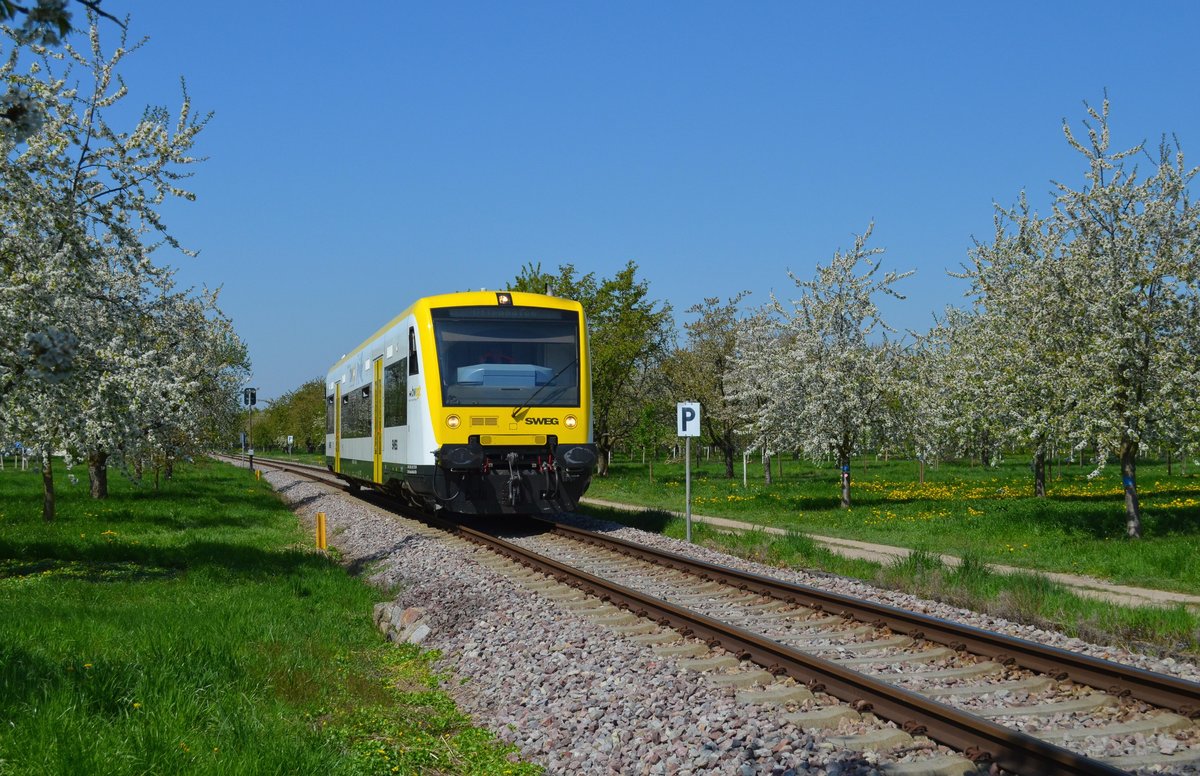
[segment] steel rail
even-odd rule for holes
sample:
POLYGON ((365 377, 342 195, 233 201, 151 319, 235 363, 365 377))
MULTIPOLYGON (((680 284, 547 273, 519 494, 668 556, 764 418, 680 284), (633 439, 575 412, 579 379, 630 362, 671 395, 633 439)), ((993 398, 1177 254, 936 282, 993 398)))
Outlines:
POLYGON ((926 615, 681 556, 646 546, 549 521, 541 521, 553 526, 552 531, 573 539, 603 546, 640 559, 724 582, 739 588, 832 614, 842 615, 877 626, 885 626, 898 633, 939 643, 955 649, 983 656, 1000 663, 1012 664, 1062 680, 1070 680, 1121 697, 1130 696, 1158 707, 1171 709, 1184 716, 1200 718, 1200 684, 1162 674, 1128 666, 926 615))
MULTIPOLYGON (((423 520, 487 546, 524 564, 681 632, 722 647, 775 673, 790 675, 855 707, 892 721, 910 733, 923 734, 976 760, 991 762, 1008 771, 1035 776, 1054 774, 1121 774, 1125 771, 930 699, 897 686, 790 647, 765 637, 583 572, 466 525, 424 515, 423 520)), ((549 526, 550 531, 634 557, 823 612, 842 615, 1022 667, 1140 699, 1193 717, 1200 714, 1200 685, 1182 680, 928 616, 689 558, 535 517, 534 522, 549 526)), ((261 462, 307 476, 300 468, 325 474, 323 467, 266 460, 261 462)))
MULTIPOLYGON (((935 642, 1006 664, 1012 664, 1062 680, 1070 680, 1121 697, 1131 697, 1190 718, 1200 718, 1200 685, 1186 680, 1068 651, 926 615, 694 559, 650 547, 535 517, 536 522, 569 538, 607 547, 623 554, 711 579, 719 580, 737 587, 821 611, 848 617, 878 626, 885 626, 898 633, 935 642)), ((287 463, 289 467, 300 466, 325 473, 320 467, 287 463)))
POLYGON ((526 549, 484 531, 460 524, 440 522, 464 537, 564 582, 679 631, 683 635, 698 638, 760 665, 776 675, 786 674, 844 701, 860 712, 870 712, 892 721, 910 733, 923 735, 966 754, 971 760, 992 762, 1007 770, 1029 776, 1121 774, 1125 771, 930 699, 897 686, 790 647, 763 636, 595 576, 526 549))
MULTIPOLYGON (((255 456, 255 462, 276 469, 293 473, 333 486, 337 486, 348 489, 349 487, 345 480, 339 478, 325 467, 316 465, 255 456)), ((239 463, 247 463, 247 456, 238 454, 211 453, 211 457, 220 458, 239 463)))

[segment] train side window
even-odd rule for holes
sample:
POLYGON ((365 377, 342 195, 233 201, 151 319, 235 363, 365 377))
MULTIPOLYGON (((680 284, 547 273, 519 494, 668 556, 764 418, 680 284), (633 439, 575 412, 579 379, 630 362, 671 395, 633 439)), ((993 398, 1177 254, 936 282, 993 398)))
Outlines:
POLYGON ((408 359, 401 360, 385 367, 384 386, 384 427, 400 426, 407 425, 407 381, 408 359))
POLYGON ((371 436, 372 410, 372 404, 369 398, 370 392, 369 385, 356 391, 352 391, 343 396, 342 427, 342 437, 347 438, 358 438, 371 436))
POLYGON ((335 397, 330 394, 327 398, 326 429, 326 434, 334 434, 335 402, 335 397))
POLYGON ((364 386, 360 389, 355 417, 355 431, 354 436, 359 437, 367 437, 371 435, 372 431, 372 425, 373 404, 370 399, 371 391, 371 386, 364 386))
POLYGON ((409 345, 408 364, 408 375, 418 375, 418 367, 416 343, 416 336, 415 327, 409 327, 408 334, 409 345))

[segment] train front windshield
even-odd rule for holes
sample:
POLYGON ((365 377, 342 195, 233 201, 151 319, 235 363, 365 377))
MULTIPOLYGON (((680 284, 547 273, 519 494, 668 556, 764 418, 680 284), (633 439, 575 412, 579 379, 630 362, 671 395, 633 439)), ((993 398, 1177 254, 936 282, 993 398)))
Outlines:
POLYGON ((557 407, 578 406, 580 401, 580 320, 575 311, 521 307, 459 307, 432 309, 432 317, 445 406, 540 406, 557 407))

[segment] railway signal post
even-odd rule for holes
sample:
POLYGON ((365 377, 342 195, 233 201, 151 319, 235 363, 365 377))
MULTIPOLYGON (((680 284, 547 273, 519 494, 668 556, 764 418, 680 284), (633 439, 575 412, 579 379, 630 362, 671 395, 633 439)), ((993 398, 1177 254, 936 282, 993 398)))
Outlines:
POLYGON ((256 388, 245 388, 243 395, 245 406, 249 407, 248 423, 249 441, 250 446, 248 450, 249 464, 249 468, 253 471, 253 459, 254 455, 252 435, 252 426, 253 408, 256 403, 256 388))
POLYGON ((686 541, 691 543, 691 487, 690 464, 690 438, 700 436, 700 404, 696 402, 678 402, 677 407, 677 435, 685 438, 685 519, 686 541))

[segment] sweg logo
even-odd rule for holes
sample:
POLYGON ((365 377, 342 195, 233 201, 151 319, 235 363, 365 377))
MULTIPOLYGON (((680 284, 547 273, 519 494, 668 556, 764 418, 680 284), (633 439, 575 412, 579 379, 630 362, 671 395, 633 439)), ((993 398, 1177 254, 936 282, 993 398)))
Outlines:
POLYGON ((543 418, 527 417, 524 423, 531 425, 558 425, 560 421, 556 418, 543 418))

